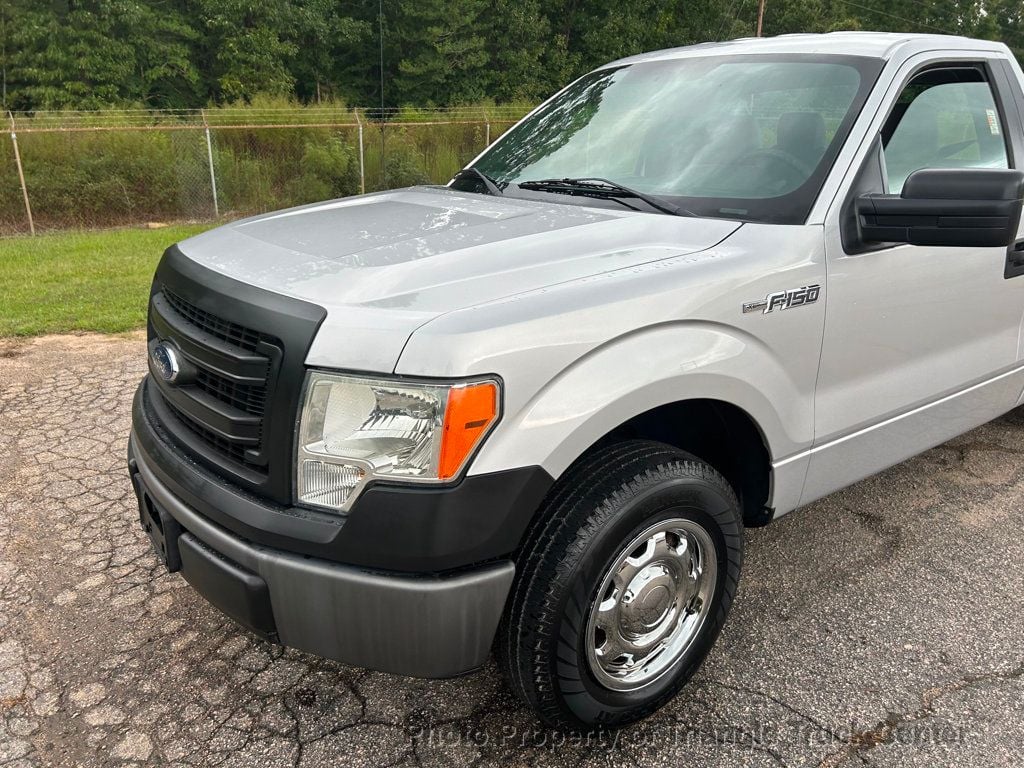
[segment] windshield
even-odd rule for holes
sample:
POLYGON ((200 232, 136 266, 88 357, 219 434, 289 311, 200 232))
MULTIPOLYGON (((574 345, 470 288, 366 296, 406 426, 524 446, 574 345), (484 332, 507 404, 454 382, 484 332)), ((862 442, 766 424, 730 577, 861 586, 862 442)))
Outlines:
POLYGON ((602 69, 584 76, 506 134, 473 165, 498 183, 509 183, 505 194, 516 194, 518 183, 543 179, 600 178, 667 200, 697 215, 791 223, 803 222, 824 178, 881 67, 881 60, 846 56, 770 56, 762 55, 668 59, 602 69))

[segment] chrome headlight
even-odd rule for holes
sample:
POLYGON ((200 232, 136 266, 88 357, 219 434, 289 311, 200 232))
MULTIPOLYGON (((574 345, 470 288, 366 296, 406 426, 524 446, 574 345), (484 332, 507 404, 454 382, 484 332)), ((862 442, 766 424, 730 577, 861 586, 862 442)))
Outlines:
POLYGON ((500 400, 497 381, 487 380, 453 384, 432 384, 368 378, 315 371, 309 373, 298 433, 296 484, 299 503, 341 510, 346 508, 369 479, 380 478, 413 482, 439 482, 455 478, 497 420, 500 400))

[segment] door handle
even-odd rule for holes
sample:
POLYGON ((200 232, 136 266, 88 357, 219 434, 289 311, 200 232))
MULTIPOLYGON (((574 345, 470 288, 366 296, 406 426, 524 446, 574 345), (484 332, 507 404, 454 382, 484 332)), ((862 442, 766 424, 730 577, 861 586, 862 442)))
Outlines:
POLYGON ((1008 278, 1024 276, 1024 238, 1014 241, 1008 248, 1004 273, 1004 278, 1008 278))

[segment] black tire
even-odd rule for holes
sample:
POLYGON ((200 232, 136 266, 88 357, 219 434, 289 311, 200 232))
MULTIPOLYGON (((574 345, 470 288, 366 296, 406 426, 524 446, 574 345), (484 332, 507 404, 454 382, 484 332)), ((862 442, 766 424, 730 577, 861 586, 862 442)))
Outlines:
POLYGON ((551 728, 575 732, 620 727, 649 715, 669 701, 693 675, 717 638, 735 595, 742 565, 743 547, 742 516, 735 493, 726 480, 710 465, 666 444, 633 439, 601 448, 577 462, 556 485, 526 536, 517 557, 517 572, 497 639, 498 660, 511 689, 551 728), (660 677, 636 690, 618 691, 601 683, 590 670, 584 645, 589 611, 602 577, 629 541, 660 520, 680 518, 696 522, 709 534, 715 546, 717 576, 709 612, 687 649, 660 677))

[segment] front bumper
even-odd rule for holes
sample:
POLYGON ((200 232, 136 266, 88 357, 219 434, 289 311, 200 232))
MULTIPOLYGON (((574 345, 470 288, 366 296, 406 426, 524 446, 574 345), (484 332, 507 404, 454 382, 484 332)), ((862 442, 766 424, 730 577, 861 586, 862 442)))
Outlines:
POLYGON ((416 677, 451 677, 474 669, 485 663, 514 573, 512 561, 504 560, 446 575, 387 574, 292 554, 250 543, 214 524, 187 506, 157 477, 133 430, 129 445, 129 463, 144 525, 152 515, 165 541, 165 559, 216 607, 261 636, 305 651, 357 666, 416 677))
POLYGON ((189 508, 207 520, 245 540, 267 548, 372 570, 423 573, 442 573, 508 557, 516 550, 529 522, 554 481, 541 467, 528 467, 467 477, 451 486, 402 486, 380 482, 369 484, 347 513, 342 515, 280 504, 242 489, 195 461, 163 427, 152 404, 149 377, 138 388, 132 408, 133 444, 158 480, 189 508))

